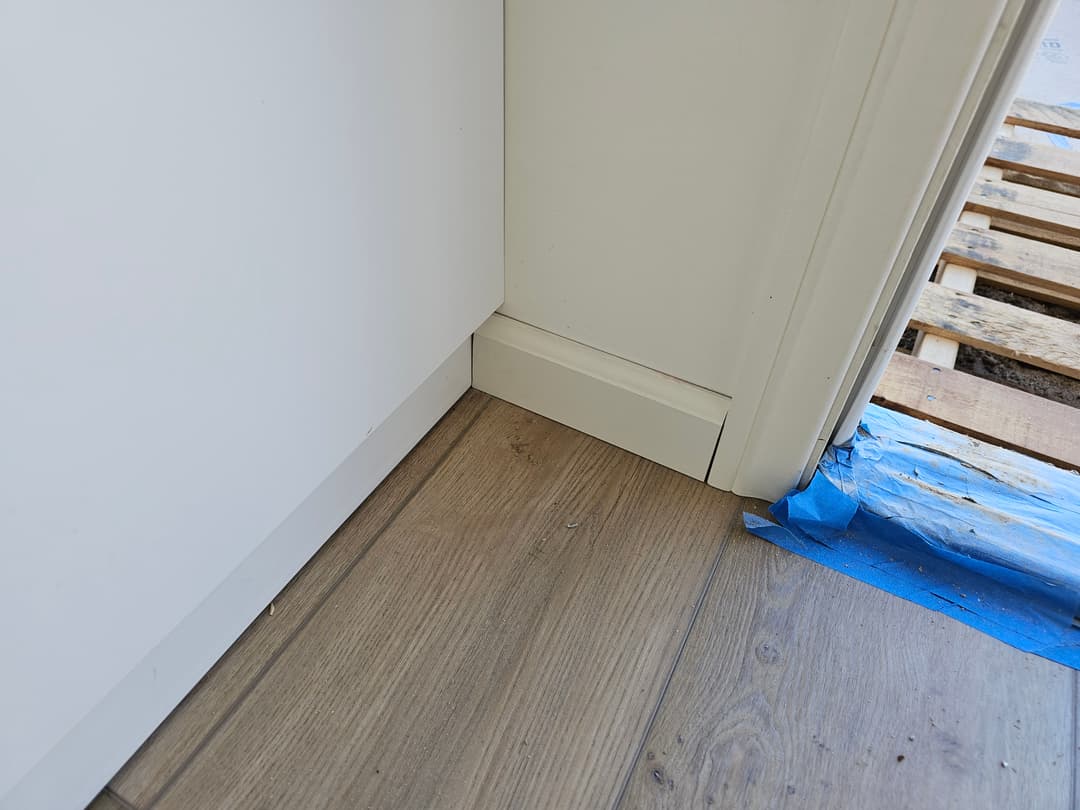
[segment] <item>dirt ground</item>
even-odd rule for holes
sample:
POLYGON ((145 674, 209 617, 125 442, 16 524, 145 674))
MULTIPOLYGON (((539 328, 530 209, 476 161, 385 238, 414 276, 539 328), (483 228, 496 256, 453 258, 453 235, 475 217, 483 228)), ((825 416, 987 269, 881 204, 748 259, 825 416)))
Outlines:
MULTIPOLYGON (((1035 367, 979 349, 961 345, 956 364, 958 370, 1074 407, 1080 408, 1080 381, 1035 367)), ((1029 310, 1080 323, 1080 312, 1066 308, 1037 301, 980 283, 975 290, 977 294, 1029 310)), ((908 329, 897 348, 908 354, 913 350, 916 333, 914 329, 908 329)))

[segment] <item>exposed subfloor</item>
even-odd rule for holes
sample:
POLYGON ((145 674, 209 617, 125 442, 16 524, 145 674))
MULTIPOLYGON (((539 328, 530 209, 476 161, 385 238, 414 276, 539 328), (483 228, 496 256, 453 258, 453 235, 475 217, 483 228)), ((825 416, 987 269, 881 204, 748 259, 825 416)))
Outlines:
POLYGON ((467 394, 277 598, 115 778, 94 808, 864 808, 1072 808, 1076 797, 1076 673, 1012 648, 940 616, 783 551, 744 532, 740 513, 765 506, 715 489, 476 391, 467 394))

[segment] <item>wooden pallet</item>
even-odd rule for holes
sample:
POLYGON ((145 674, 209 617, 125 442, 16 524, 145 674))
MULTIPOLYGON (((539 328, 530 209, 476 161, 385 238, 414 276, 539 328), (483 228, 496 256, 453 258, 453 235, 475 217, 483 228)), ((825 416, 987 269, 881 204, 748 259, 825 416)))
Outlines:
POLYGON ((1068 468, 1080 470, 1080 410, 953 369, 959 344, 972 346, 1080 380, 1080 325, 974 294, 976 280, 1035 299, 1080 310, 1080 152, 1016 140, 1015 126, 1080 138, 1080 111, 1018 99, 1014 102, 1002 130, 942 254, 933 283, 927 284, 909 324, 920 331, 914 356, 896 352, 873 399, 883 405, 1068 468))

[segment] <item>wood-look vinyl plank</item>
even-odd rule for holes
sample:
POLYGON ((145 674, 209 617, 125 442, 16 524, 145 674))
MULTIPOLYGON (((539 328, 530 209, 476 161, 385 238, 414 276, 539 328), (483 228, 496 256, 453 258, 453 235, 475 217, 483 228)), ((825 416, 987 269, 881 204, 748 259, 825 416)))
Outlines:
POLYGON ((155 805, 163 809, 201 807, 611 807, 665 683, 715 559, 738 516, 739 499, 515 407, 496 400, 243 702, 155 805))
POLYGON ((621 802, 620 808, 937 808, 1034 808, 1067 810, 1072 802, 1074 672, 1062 666, 1018 651, 964 625, 787 552, 744 532, 731 538, 621 802))
POLYGON ((378 487, 274 600, 274 616, 264 611, 111 781, 110 788, 137 808, 147 806, 210 735, 237 700, 249 690, 267 662, 325 596, 337 580, 403 506, 488 403, 491 397, 471 389, 378 487))

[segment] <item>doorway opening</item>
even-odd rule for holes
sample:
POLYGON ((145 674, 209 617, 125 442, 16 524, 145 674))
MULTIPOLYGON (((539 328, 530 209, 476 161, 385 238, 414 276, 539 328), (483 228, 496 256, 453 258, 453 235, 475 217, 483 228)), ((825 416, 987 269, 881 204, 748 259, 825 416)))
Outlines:
POLYGON ((1080 3, 1063 4, 1036 47, 1027 71, 1001 83, 983 134, 985 159, 967 167, 968 181, 954 183, 961 213, 940 217, 927 228, 938 232, 940 249, 923 255, 923 269, 893 301, 894 317, 878 334, 893 335, 863 367, 862 378, 828 449, 802 491, 793 491, 772 508, 781 526, 747 516, 751 531, 799 553, 971 625, 1027 651, 1080 669, 1080 348, 1080 3))

